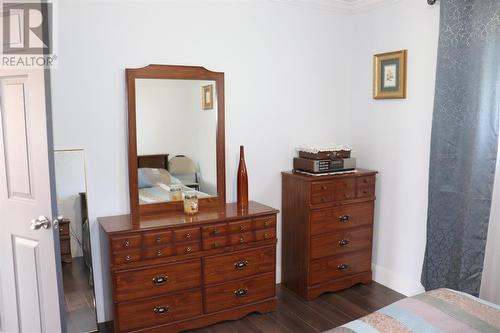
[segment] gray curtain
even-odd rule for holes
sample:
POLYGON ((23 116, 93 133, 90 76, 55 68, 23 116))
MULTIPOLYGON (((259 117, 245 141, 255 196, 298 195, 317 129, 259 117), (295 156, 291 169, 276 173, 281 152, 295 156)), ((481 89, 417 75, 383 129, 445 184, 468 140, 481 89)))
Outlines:
POLYGON ((445 287, 464 291, 474 295, 479 294, 483 266, 495 171, 498 141, 500 58, 500 0, 441 0, 441 14, 439 44, 431 145, 427 232, 427 241, 421 281, 427 290, 445 287))

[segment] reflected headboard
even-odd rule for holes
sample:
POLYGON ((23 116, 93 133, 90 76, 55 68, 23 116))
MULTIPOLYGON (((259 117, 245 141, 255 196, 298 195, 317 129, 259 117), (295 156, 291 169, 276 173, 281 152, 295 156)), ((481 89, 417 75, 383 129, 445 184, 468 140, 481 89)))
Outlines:
POLYGON ((138 159, 138 168, 153 168, 164 169, 168 170, 168 158, 169 154, 158 154, 154 155, 142 155, 137 157, 138 159))

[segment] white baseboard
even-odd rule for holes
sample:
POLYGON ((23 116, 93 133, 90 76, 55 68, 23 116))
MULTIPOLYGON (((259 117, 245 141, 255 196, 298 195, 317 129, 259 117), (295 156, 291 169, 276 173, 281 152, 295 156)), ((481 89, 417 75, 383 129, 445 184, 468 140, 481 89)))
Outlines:
POLYGON ((394 272, 381 266, 372 263, 373 276, 373 280, 387 287, 407 296, 412 296, 421 293, 425 291, 423 287, 420 282, 420 277, 416 277, 415 280, 411 279, 408 279, 408 277, 394 272))

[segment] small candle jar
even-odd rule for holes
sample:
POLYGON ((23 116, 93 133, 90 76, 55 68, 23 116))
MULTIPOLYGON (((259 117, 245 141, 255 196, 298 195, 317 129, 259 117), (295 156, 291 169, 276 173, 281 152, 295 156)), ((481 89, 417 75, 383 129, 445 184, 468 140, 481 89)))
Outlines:
POLYGON ((181 187, 178 185, 171 185, 170 188, 170 197, 171 201, 181 201, 182 199, 182 194, 181 187))
POLYGON ((195 192, 189 192, 184 194, 184 213, 187 215, 194 215, 198 213, 198 198, 195 192))

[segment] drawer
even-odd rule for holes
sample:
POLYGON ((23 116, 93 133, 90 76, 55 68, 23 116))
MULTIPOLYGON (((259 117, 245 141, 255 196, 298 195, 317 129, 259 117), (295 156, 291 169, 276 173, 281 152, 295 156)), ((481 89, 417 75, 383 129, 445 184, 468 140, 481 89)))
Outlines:
POLYGON ((61 239, 60 242, 60 253, 63 254, 71 254, 70 247, 70 239, 68 238, 66 239, 61 239))
POLYGON ((116 304, 116 314, 119 319, 117 324, 119 332, 130 331, 157 325, 176 321, 196 316, 202 314, 202 306, 201 291, 191 291, 139 301, 116 304))
POLYGON ((239 221, 231 222, 228 224, 228 228, 230 233, 234 233, 238 232, 239 233, 248 231, 252 230, 252 221, 250 220, 243 220, 239 221))
POLYGON ((172 242, 172 231, 164 231, 160 232, 147 232, 143 233, 143 246, 147 247, 154 246, 159 246, 168 244, 172 242))
POLYGON ((234 245, 243 244, 255 241, 255 237, 253 232, 245 232, 247 233, 230 234, 229 237, 229 244, 234 245))
POLYGON ((131 235, 127 236, 115 237, 111 238, 111 247, 113 251, 119 251, 123 250, 140 248, 141 246, 141 235, 131 235))
POLYGON ((166 257, 174 255, 174 246, 172 245, 168 245, 164 246, 154 247, 145 248, 143 251, 143 255, 144 259, 152 259, 157 258, 166 257))
POLYGON ((311 241, 311 259, 314 259, 331 256, 357 251, 365 249, 369 251, 371 250, 372 242, 372 228, 366 228, 357 230, 338 233, 334 233, 322 234, 317 237, 313 237, 311 241))
POLYGON ((311 233, 312 235, 316 235, 331 232, 337 232, 349 229, 354 227, 369 226, 373 225, 373 218, 374 202, 366 202, 364 203, 348 205, 339 207, 315 210, 311 211, 310 215, 311 233))
POLYGON ((113 263, 116 264, 122 264, 130 262, 139 261, 141 258, 141 250, 139 249, 130 249, 132 250, 117 252, 119 253, 113 253, 113 263))
POLYGON ((275 216, 268 216, 270 217, 258 218, 254 219, 254 220, 253 224, 255 229, 260 229, 274 227, 276 226, 276 220, 275 216))
POLYGON ((369 197, 373 197, 375 194, 375 187, 373 186, 369 186, 365 187, 358 187, 357 190, 357 197, 360 198, 369 197))
POLYGON ((225 236, 220 236, 218 237, 213 237, 205 239, 206 238, 203 239, 202 246, 204 250, 216 249, 217 248, 223 247, 227 245, 227 237, 225 236))
POLYGON ((195 240, 199 240, 200 238, 200 228, 182 228, 184 229, 180 229, 174 230, 174 237, 176 242, 190 241, 195 240))
POLYGON ((311 191, 311 203, 316 204, 325 203, 335 201, 340 201, 354 199, 356 194, 355 179, 351 178, 335 181, 331 182, 319 183, 312 184, 311 191))
POLYGON ((235 307, 270 298, 275 297, 275 278, 274 273, 269 273, 248 279, 235 281, 212 287, 204 288, 205 312, 209 313, 221 310, 235 307))
POLYGON ((198 242, 189 242, 191 243, 186 243, 176 244, 176 254, 180 255, 185 254, 189 254, 195 252, 200 251, 200 243, 198 242))
POLYGON ((170 292, 196 288, 201 285, 201 264, 199 259, 191 261, 167 265, 156 266, 152 268, 122 271, 116 272, 113 276, 114 282, 116 287, 114 296, 116 301, 118 302, 140 298, 156 296, 170 292))
POLYGON ((64 223, 66 224, 61 224, 59 227, 59 233, 60 237, 69 237, 70 233, 69 227, 69 223, 64 223))
POLYGON ((333 280, 354 274, 371 271, 371 251, 367 250, 368 251, 355 253, 343 256, 320 259, 312 262, 310 268, 310 284, 312 285, 333 280))
POLYGON ((259 241, 272 239, 276 239, 276 230, 275 228, 272 228, 268 229, 264 229, 256 230, 255 233, 255 241, 259 241))
POLYGON ((375 184, 375 176, 367 176, 363 177, 358 177, 356 181, 357 185, 357 187, 373 187, 375 184))
POLYGON ((203 265, 204 283, 207 284, 224 282, 247 277, 252 275, 274 271, 275 267, 276 250, 274 245, 268 247, 260 248, 243 251, 235 253, 206 257, 203 260, 203 265))
POLYGON ((202 232, 203 238, 214 237, 224 235, 227 233, 227 224, 225 223, 223 224, 219 224, 207 226, 202 227, 202 232))

